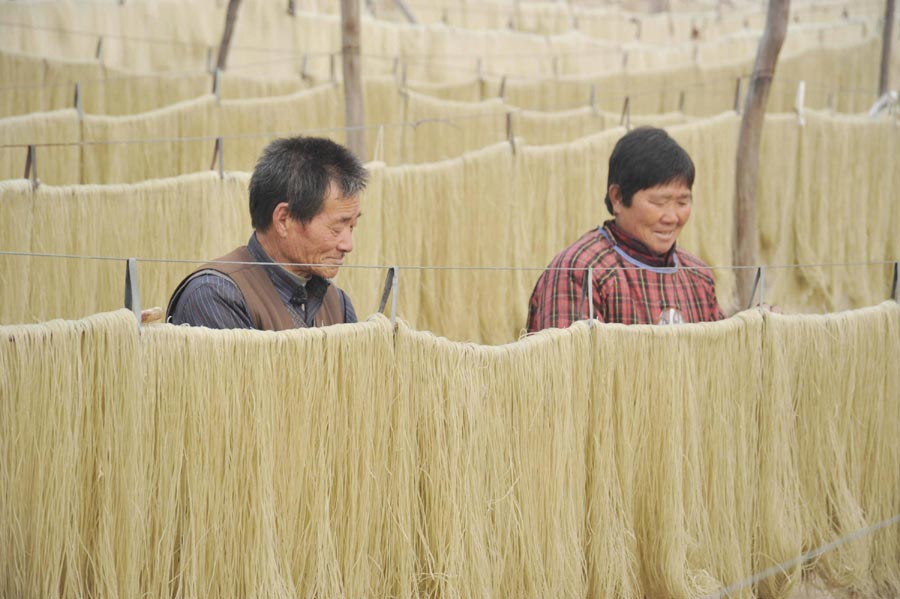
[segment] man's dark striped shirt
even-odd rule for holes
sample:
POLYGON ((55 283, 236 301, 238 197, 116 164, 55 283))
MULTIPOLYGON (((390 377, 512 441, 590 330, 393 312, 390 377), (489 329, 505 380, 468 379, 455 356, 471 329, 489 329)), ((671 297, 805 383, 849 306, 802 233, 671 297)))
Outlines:
MULTIPOLYGON (((172 312, 169 322, 220 329, 253 329, 255 325, 242 294, 236 284, 225 275, 212 270, 201 273, 188 282, 172 312)), ((315 317, 321 307, 326 290, 331 283, 315 275, 306 281, 273 262, 263 249, 254 233, 247 244, 248 250, 257 262, 273 265, 265 268, 279 296, 290 313, 296 328, 314 327, 315 317)), ((349 298, 342 290, 338 289, 344 313, 344 321, 348 323, 357 322, 357 316, 349 298)))

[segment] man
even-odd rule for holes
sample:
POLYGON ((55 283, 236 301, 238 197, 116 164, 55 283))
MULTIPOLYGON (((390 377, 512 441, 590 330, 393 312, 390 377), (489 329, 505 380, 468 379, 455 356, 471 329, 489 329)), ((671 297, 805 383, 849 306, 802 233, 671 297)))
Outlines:
POLYGON ((329 280, 336 275, 345 255, 352 251, 352 235, 360 214, 359 193, 365 188, 367 173, 357 158, 345 148, 327 139, 298 137, 276 140, 265 149, 254 170, 249 187, 250 214, 254 231, 248 243, 212 263, 206 264, 182 281, 173 294, 167 309, 168 322, 223 329, 248 328, 275 330, 356 322, 357 318, 349 297, 329 280))
POLYGON ((592 293, 594 318, 606 322, 633 324, 653 324, 671 318, 673 308, 684 322, 714 321, 725 317, 716 299, 714 281, 707 266, 696 257, 676 247, 676 239, 691 215, 694 166, 688 154, 665 131, 655 128, 639 128, 630 132, 617 142, 609 161, 608 189, 605 204, 613 219, 588 232, 554 259, 539 279, 531 296, 527 329, 532 332, 547 328, 564 328, 576 321, 588 318, 590 309, 588 293, 592 293), (590 287, 584 288, 588 269, 592 269, 590 287))

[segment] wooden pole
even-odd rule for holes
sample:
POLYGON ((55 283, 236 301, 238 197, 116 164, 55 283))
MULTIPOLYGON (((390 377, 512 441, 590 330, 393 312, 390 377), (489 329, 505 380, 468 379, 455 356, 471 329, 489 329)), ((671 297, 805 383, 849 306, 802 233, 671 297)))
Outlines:
POLYGON ((881 61, 878 96, 881 97, 890 89, 890 65, 891 47, 893 31, 893 25, 895 14, 895 0, 886 0, 885 19, 883 33, 881 61))
MULTIPOLYGON (((735 265, 748 266, 759 264, 757 214, 757 189, 759 165, 759 151, 767 101, 779 53, 787 33, 790 0, 769 0, 765 30, 759 46, 748 88, 740 129, 736 161, 736 196, 735 200, 733 261, 735 265)), ((737 288, 739 305, 745 305, 752 288, 752 269, 737 273, 737 288)))
POLYGON ((345 121, 348 128, 347 135, 347 146, 362 160, 366 159, 365 112, 361 76, 361 70, 360 49, 361 45, 360 16, 360 0, 341 0, 342 22, 342 60, 345 106, 345 121))
POLYGON ((225 25, 220 44, 217 60, 217 69, 222 71, 226 70, 227 59, 238 10, 241 0, 230 0, 227 8, 225 25))

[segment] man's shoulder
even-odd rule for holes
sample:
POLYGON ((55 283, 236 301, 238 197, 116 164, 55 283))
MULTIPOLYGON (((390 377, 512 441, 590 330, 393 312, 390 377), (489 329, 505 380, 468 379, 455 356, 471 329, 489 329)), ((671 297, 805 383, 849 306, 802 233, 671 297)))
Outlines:
POLYGON ((214 269, 206 268, 198 270, 185 278, 183 285, 183 293, 190 292, 204 291, 237 290, 238 287, 234 280, 227 274, 214 269))
POLYGON ((608 259, 614 259, 615 253, 612 248, 612 244, 595 228, 582 235, 578 240, 564 249, 554 258, 549 266, 559 268, 586 268, 604 264, 608 259))
POLYGON ((243 302, 243 297, 238 286, 234 280, 226 274, 212 269, 200 269, 185 278, 172 295, 169 305, 169 312, 172 313, 176 307, 183 307, 200 303, 220 302, 231 303, 243 302))

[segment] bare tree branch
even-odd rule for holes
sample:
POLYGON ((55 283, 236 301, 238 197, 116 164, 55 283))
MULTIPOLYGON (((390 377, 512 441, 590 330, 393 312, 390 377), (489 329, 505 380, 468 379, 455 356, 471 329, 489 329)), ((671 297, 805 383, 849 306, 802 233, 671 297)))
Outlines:
MULTIPOLYGON (((787 33, 790 0, 769 0, 766 27, 759 46, 749 84, 741 123, 736 160, 736 196, 735 200, 733 261, 735 265, 754 265, 759 263, 757 213, 757 190, 759 166, 759 151, 767 101, 779 54, 787 33)), ((743 305, 750 300, 753 273, 738 271, 737 281, 738 301, 743 305)))
POLYGON ((365 160, 366 156, 365 114, 361 73, 360 49, 361 45, 360 16, 360 0, 341 0, 342 22, 342 62, 345 105, 345 121, 348 128, 347 135, 347 145, 360 159, 365 160))
POLYGON ((890 89, 890 63, 894 16, 895 14, 895 0, 886 0, 885 19, 883 33, 881 61, 878 96, 881 97, 890 89))
POLYGON ((238 10, 241 0, 230 0, 227 8, 225 25, 220 44, 217 60, 217 69, 224 71, 226 68, 228 55, 233 32, 238 10))

